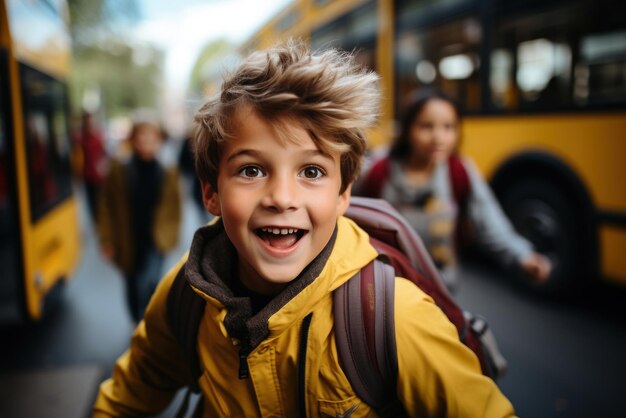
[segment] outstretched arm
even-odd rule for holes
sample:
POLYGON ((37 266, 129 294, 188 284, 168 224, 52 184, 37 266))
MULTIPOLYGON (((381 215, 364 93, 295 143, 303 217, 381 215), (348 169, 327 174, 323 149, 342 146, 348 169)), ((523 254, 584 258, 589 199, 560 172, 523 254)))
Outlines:
POLYGON ((476 241, 480 247, 493 255, 506 266, 517 264, 532 278, 537 281, 544 281, 549 277, 552 267, 550 260, 546 257, 534 251, 532 244, 516 232, 506 215, 503 211, 489 186, 482 177, 472 162, 465 158, 463 162, 467 170, 471 186, 471 191, 468 203, 468 214, 474 227, 476 241))

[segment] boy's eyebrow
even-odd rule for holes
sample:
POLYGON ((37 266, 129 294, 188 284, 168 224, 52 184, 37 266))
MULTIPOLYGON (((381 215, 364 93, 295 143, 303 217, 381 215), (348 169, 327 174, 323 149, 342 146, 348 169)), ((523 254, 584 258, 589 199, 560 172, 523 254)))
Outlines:
POLYGON ((260 157, 260 152, 257 151, 252 149, 243 149, 234 153, 228 157, 226 161, 227 163, 239 157, 244 156, 260 157))
POLYGON ((324 158, 332 161, 333 160, 332 156, 327 153, 322 151, 323 150, 315 149, 310 149, 312 150, 307 150, 306 153, 308 157, 313 157, 320 156, 324 158))
MULTIPOLYGON (((261 158, 263 153, 262 151, 253 149, 241 149, 236 152, 228 157, 226 161, 227 163, 233 160, 242 156, 249 156, 257 158, 261 158)), ((333 159, 329 154, 322 151, 318 149, 312 149, 304 151, 305 157, 310 158, 320 156, 324 158, 332 161, 333 159)))

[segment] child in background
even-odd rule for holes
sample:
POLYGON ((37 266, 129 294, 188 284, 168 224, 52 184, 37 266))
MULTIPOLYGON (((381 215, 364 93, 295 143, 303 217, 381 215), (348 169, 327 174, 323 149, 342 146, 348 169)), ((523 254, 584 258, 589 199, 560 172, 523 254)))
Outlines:
POLYGON ((109 162, 105 147, 103 135, 98 127, 94 116, 88 112, 83 112, 81 119, 80 131, 76 141, 81 147, 83 154, 83 176, 89 212, 94 223, 97 221, 97 211, 100 189, 107 172, 109 162))
MULTIPOLYGON (((181 273, 206 303, 198 330, 197 353, 202 373, 197 382, 202 394, 201 413, 203 417, 374 417, 374 410, 358 398, 340 365, 334 336, 333 291, 378 255, 365 232, 343 215, 349 204, 352 183, 358 174, 366 143, 364 132, 376 122, 379 97, 376 75, 355 65, 352 56, 333 50, 313 54, 298 42, 251 54, 222 84, 222 90, 197 112, 196 155, 206 208, 219 219, 197 231, 188 255, 164 277, 134 334, 130 350, 119 359, 112 378, 102 384, 94 409, 94 417, 143 416, 161 412, 190 375, 186 360, 167 319, 167 299, 174 278, 181 273)), ((395 324, 399 370, 397 396, 409 417, 513 417, 513 408, 491 379, 482 375, 477 357, 460 342, 456 329, 428 296, 407 279, 395 278, 395 324)))
POLYGON ((492 192, 472 162, 466 157, 461 158, 457 153, 460 134, 461 115, 458 107, 452 99, 440 92, 430 90, 423 93, 409 106, 402 122, 400 134, 392 145, 388 156, 374 163, 355 188, 355 194, 372 197, 380 197, 388 201, 402 213, 419 233, 449 287, 453 290, 457 285, 457 270, 456 251, 459 223, 466 219, 470 221, 472 239, 507 267, 517 265, 535 281, 547 281, 551 271, 551 263, 548 258, 534 251, 531 243, 517 234, 501 209, 492 192), (466 181, 465 196, 455 196, 455 190, 459 181, 466 181))
POLYGON ((158 123, 147 120, 134 122, 129 138, 131 149, 131 157, 123 162, 113 160, 109 173, 104 183, 99 207, 98 228, 101 250, 104 257, 115 264, 125 277, 127 302, 132 319, 136 322, 141 320, 145 308, 162 274, 162 267, 165 252, 175 247, 178 238, 181 216, 181 203, 178 172, 173 168, 166 168, 162 166, 157 157, 163 141, 163 131, 158 123))

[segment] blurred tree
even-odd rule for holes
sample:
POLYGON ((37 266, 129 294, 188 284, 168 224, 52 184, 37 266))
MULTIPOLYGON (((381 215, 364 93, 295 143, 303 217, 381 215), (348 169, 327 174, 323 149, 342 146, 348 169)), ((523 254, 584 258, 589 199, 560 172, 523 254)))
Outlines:
POLYGON ((103 112, 107 118, 128 114, 135 109, 144 107, 157 108, 160 95, 164 52, 150 45, 133 42, 132 37, 128 35, 131 27, 141 19, 137 1, 133 0, 68 0, 70 15, 70 28, 73 40, 73 68, 70 83, 70 92, 73 111, 77 114, 83 109, 103 112))
POLYGON ((221 81, 222 77, 224 71, 229 69, 239 58, 236 52, 236 46, 224 38, 208 43, 202 50, 198 56, 191 72, 188 90, 189 96, 193 98, 201 98, 213 94, 221 81))
POLYGON ((141 17, 136 0, 68 0, 70 19, 70 25, 73 37, 76 42, 86 42, 96 33, 100 31, 113 29, 117 26, 122 25, 129 26, 138 21, 141 17))

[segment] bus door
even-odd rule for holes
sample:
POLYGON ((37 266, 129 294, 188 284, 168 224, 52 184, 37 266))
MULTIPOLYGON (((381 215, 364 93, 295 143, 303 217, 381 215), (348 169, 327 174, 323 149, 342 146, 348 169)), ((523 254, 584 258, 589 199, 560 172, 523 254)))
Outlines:
POLYGON ((6 49, 0 49, 0 270, 0 322, 12 322, 18 320, 22 315, 23 307, 20 303, 23 298, 23 287, 20 280, 21 276, 20 268, 21 264, 18 214, 16 204, 17 200, 15 178, 16 180, 13 136, 11 126, 9 85, 8 74, 8 58, 6 49))

